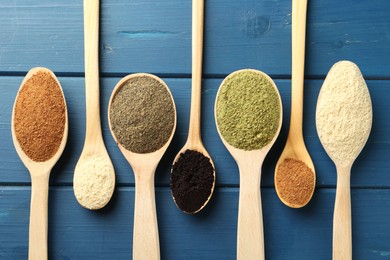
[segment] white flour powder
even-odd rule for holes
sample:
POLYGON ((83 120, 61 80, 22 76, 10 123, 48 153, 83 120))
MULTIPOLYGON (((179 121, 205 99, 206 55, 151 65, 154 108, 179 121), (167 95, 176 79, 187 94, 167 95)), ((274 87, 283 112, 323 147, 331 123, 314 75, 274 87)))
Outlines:
POLYGON ((74 176, 74 193, 79 203, 84 207, 90 209, 99 209, 105 206, 111 198, 115 184, 115 177, 112 165, 106 158, 98 154, 91 154, 84 157, 85 160, 77 165, 74 176))
POLYGON ((356 64, 348 61, 340 61, 333 66, 329 72, 322 86, 318 99, 316 114, 316 124, 318 133, 322 144, 330 157, 339 162, 351 162, 357 157, 367 140, 371 129, 372 121, 372 106, 368 88, 360 71, 356 64))

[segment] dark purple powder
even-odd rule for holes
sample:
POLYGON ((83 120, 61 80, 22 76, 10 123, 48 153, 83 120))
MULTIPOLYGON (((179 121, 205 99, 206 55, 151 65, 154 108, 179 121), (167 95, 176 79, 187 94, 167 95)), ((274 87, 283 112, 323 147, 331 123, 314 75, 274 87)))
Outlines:
POLYGON ((209 158, 197 151, 191 150, 187 150, 183 153, 182 153, 176 163, 174 163, 171 174, 170 179, 171 192, 176 204, 183 212, 192 214, 195 213, 205 204, 212 193, 215 179, 214 170, 209 158))

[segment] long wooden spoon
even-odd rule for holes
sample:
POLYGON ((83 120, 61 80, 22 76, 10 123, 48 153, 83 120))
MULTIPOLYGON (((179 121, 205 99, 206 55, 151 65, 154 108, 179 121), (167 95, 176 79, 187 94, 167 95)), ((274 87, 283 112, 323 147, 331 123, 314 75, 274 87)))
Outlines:
POLYGON ((84 35, 85 67, 86 103, 86 132, 85 141, 82 153, 76 166, 74 176, 74 190, 77 200, 83 207, 94 210, 100 209, 108 203, 112 196, 115 185, 115 174, 113 166, 103 141, 100 120, 99 82, 98 38, 99 36, 99 0, 84 0, 84 35), (85 173, 82 170, 96 163, 96 160, 100 162, 99 169, 95 169, 96 173, 91 172, 85 173), (102 167, 105 169, 104 173, 106 176, 102 179, 104 183, 96 183, 93 179, 98 177, 98 171, 102 171, 102 167), (92 174, 86 178, 82 178, 84 174, 92 174), (96 185, 89 185, 92 183, 96 185))
MULTIPOLYGON (((204 0, 193 0, 192 3, 192 83, 191 102, 189 126, 188 137, 186 143, 176 156, 174 160, 174 164, 178 161, 181 155, 187 150, 193 150, 201 153, 206 157, 208 157, 213 168, 215 169, 212 159, 211 158, 204 146, 201 137, 201 95, 202 73, 203 38, 204 22, 204 0)), ((200 208, 193 212, 185 212, 188 213, 195 214, 205 207, 212 196, 215 185, 215 170, 214 171, 214 182, 208 198, 200 208)), ((180 208, 180 204, 176 206, 180 208)))
POLYGON ((133 243, 133 259, 138 260, 148 259, 153 260, 160 259, 159 238, 155 202, 154 181, 155 171, 158 164, 169 145, 173 137, 176 127, 176 110, 172 95, 167 86, 163 81, 154 75, 143 73, 138 73, 127 76, 118 82, 112 93, 109 104, 109 110, 108 114, 110 130, 114 139, 124 156, 131 166, 133 170, 135 178, 135 199, 134 220, 133 243), (174 108, 174 123, 171 135, 166 143, 162 147, 155 151, 150 153, 135 153, 128 150, 119 142, 114 132, 110 114, 110 109, 117 93, 125 82, 135 77, 150 77, 160 82, 169 94, 174 108))
MULTIPOLYGON (((39 72, 49 73, 56 82, 61 92, 62 96, 64 96, 59 82, 53 72, 45 68, 35 68, 30 70, 22 82, 13 108, 12 119, 12 137, 17 152, 22 161, 30 173, 31 179, 31 201, 30 214, 29 237, 29 260, 47 260, 47 247, 48 225, 48 197, 49 179, 51 170, 60 157, 65 147, 68 134, 68 120, 66 104, 64 99, 65 113, 65 121, 61 143, 53 156, 48 160, 41 162, 34 161, 24 152, 18 140, 15 128, 15 108, 18 101, 20 91, 22 90, 28 80, 30 80, 33 76, 39 72)), ((31 125, 32 130, 37 125, 31 125)))
MULTIPOLYGON (((282 120, 282 105, 280 95, 275 84, 269 76, 262 72, 254 70, 249 70, 260 74, 271 82, 273 87, 277 92, 280 108, 280 116, 277 130, 271 141, 261 149, 248 151, 236 148, 228 143, 224 138, 220 131, 217 120, 217 130, 224 144, 235 160, 238 166, 240 174, 240 190, 239 199, 238 220, 237 243, 237 259, 243 260, 246 259, 264 259, 264 248, 263 225, 261 198, 260 188, 261 172, 263 162, 267 154, 275 142, 280 131, 282 120)), ((222 88, 220 87, 216 96, 215 109, 215 118, 217 118, 217 103, 218 97, 222 88)), ((229 75, 234 75, 234 73, 240 73, 246 70, 237 71, 229 75)), ((221 87, 224 83, 224 82, 221 83, 221 87)))
POLYGON ((348 61, 340 61, 333 66, 329 72, 323 84, 318 98, 316 112, 316 126, 320 140, 325 150, 336 166, 337 172, 337 184, 333 224, 333 260, 348 260, 352 259, 352 235, 351 212, 350 179, 350 174, 353 163, 360 153, 368 140, 372 125, 372 107, 370 95, 367 86, 361 73, 356 64, 348 61))
MULTIPOLYGON (((313 163, 305 145, 302 132, 303 114, 304 74, 305 40, 307 0, 292 0, 292 79, 291 108, 290 127, 287 141, 284 149, 277 163, 275 170, 275 187, 279 197, 284 204, 290 207, 297 208, 305 206, 310 200, 313 194, 315 185, 315 169, 313 163), (290 200, 288 196, 283 196, 280 191, 279 182, 287 186, 292 185, 290 181, 283 182, 283 180, 277 181, 279 173, 279 166, 284 163, 288 159, 293 159, 304 163, 310 170, 305 172, 307 172, 313 176, 305 176, 312 180, 310 192, 307 197, 307 192, 304 193, 306 196, 297 200, 290 200)), ((300 175, 291 168, 289 174, 298 176, 300 175)), ((292 190, 300 188, 298 187, 291 187, 292 190)))

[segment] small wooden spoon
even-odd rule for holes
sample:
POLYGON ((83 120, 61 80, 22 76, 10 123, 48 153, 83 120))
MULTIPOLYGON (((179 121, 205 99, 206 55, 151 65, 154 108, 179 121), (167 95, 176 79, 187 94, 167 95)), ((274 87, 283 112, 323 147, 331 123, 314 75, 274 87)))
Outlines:
POLYGON ((292 3, 293 7, 292 8, 292 94, 290 127, 287 141, 283 151, 276 165, 275 172, 275 179, 277 178, 279 166, 287 159, 290 158, 301 161, 309 167, 313 173, 314 177, 312 193, 305 202, 298 204, 292 203, 288 201, 284 197, 280 195, 279 188, 275 180, 275 187, 279 197, 284 204, 293 208, 299 208, 305 206, 310 200, 314 192, 315 181, 315 169, 313 163, 305 145, 302 132, 303 114, 304 73, 305 38, 306 24, 306 18, 307 0, 293 0, 292 3))
POLYGON ((176 128, 176 108, 170 91, 164 81, 153 75, 144 73, 138 73, 127 76, 118 82, 112 93, 109 104, 109 109, 108 114, 110 130, 112 135, 120 150, 133 169, 135 180, 135 199, 134 220, 133 243, 133 259, 138 260, 149 259, 151 260, 160 259, 158 227, 155 203, 154 180, 155 172, 156 168, 172 139, 176 128), (124 83, 134 77, 152 77, 162 83, 171 97, 175 113, 175 120, 171 135, 166 143, 158 150, 154 152, 142 154, 134 153, 124 148, 115 135, 110 120, 110 108, 116 94, 120 89, 124 83))
MULTIPOLYGON (((84 35, 85 67, 86 101, 86 133, 84 147, 75 169, 74 178, 74 187, 81 187, 86 185, 83 183, 78 183, 82 179, 77 177, 83 174, 80 170, 82 165, 94 162, 88 161, 95 157, 101 158, 103 164, 107 170, 109 176, 104 180, 108 183, 93 186, 89 192, 99 194, 101 198, 95 198, 92 204, 90 199, 83 199, 87 194, 75 195, 78 201, 83 207, 94 210, 102 208, 109 202, 113 193, 115 185, 115 174, 113 166, 103 141, 100 120, 99 84, 99 71, 98 48, 99 26, 99 0, 84 0, 84 35), (103 186, 110 188, 103 190, 109 194, 100 194, 102 191, 98 190, 103 186)), ((75 190, 76 194, 80 192, 75 190)), ((82 194, 86 191, 80 191, 82 194)))
MULTIPOLYGON (((17 96, 14 104, 12 116, 12 137, 15 148, 19 156, 26 167, 29 170, 31 178, 31 200, 30 213, 29 236, 29 260, 47 260, 47 247, 48 225, 48 199, 49 179, 51 170, 60 157, 65 147, 68 135, 68 119, 66 103, 65 104, 65 121, 64 130, 61 143, 55 155, 45 162, 37 162, 30 159, 22 149, 17 139, 14 124, 15 106, 19 97, 17 96)), ((45 68, 36 67, 30 70, 21 84, 19 91, 23 88, 24 84, 35 74, 40 71, 51 74, 56 81, 61 90, 63 97, 64 95, 60 83, 52 71, 45 68)))
MULTIPOLYGON (((191 102, 189 126, 188 137, 186 143, 176 156, 173 164, 175 164, 183 153, 187 150, 194 150, 199 152, 210 159, 210 162, 215 169, 215 167, 211 158, 204 146, 201 137, 201 94, 202 72, 203 39, 204 21, 204 0, 193 0, 192 3, 192 85, 191 102)), ((207 200, 199 209, 194 212, 184 212, 193 214, 197 213, 205 207, 212 196, 215 185, 215 170, 214 171, 214 182, 207 200)))
MULTIPOLYGON (((264 247, 263 224, 261 198, 260 185, 262 165, 266 156, 278 137, 282 123, 282 105, 280 95, 272 79, 262 72, 257 71, 269 79, 278 94, 280 107, 280 116, 279 125, 274 137, 269 144, 258 150, 247 151, 236 148, 229 144, 222 136, 217 123, 217 130, 222 142, 235 160, 238 166, 240 174, 240 187, 239 200, 238 219, 237 242, 237 259, 243 260, 246 259, 264 259, 264 247)), ((214 110, 215 118, 217 118, 217 112, 216 105, 221 88, 219 88, 216 98, 215 106, 214 110)))

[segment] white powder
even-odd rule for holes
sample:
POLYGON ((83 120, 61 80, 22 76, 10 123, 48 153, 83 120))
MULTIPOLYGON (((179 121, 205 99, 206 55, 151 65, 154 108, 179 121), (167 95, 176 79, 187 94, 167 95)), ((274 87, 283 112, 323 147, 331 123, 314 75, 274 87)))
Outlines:
POLYGON ((75 171, 73 187, 76 198, 81 205, 86 208, 95 210, 104 207, 108 202, 112 196, 115 184, 115 176, 113 167, 110 161, 99 154, 89 154, 83 158, 84 160, 77 164, 75 171))
POLYGON ((324 82, 319 95, 316 113, 316 125, 320 140, 328 154, 332 159, 341 162, 352 162, 358 155, 364 146, 368 138, 371 129, 372 121, 372 106, 369 91, 362 75, 356 64, 348 61, 340 61, 333 66, 329 72, 324 82))

